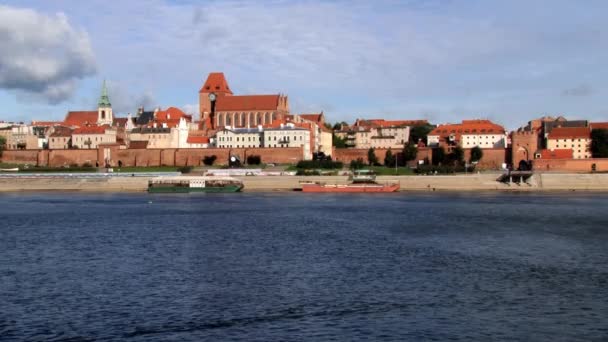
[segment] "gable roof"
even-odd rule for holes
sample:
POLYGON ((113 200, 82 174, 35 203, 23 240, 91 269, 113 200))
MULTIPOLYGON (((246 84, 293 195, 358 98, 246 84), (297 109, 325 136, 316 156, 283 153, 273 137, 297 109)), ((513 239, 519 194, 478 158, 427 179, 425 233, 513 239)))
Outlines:
POLYGON ((321 123, 324 121, 323 118, 323 112, 316 114, 299 114, 300 117, 305 120, 310 121, 317 123, 321 123))
POLYGON ((555 127, 548 135, 548 139, 565 139, 584 138, 588 139, 591 135, 591 131, 589 127, 555 127))
POLYGON ((83 134, 105 134, 107 126, 88 126, 83 127, 80 127, 74 130, 72 134, 74 135, 83 134))
POLYGON ((237 111, 241 110, 243 111, 266 110, 277 110, 279 105, 279 94, 275 95, 253 95, 231 96, 222 96, 217 98, 216 103, 216 111, 237 111))
POLYGON ((165 110, 160 110, 155 113, 155 119, 158 120, 171 120, 178 119, 182 117, 186 118, 186 120, 191 119, 191 115, 188 115, 184 113, 181 109, 174 107, 170 107, 165 110))
POLYGON ((233 94, 229 87, 225 77, 222 72, 211 72, 208 76, 206 81, 202 87, 199 91, 199 93, 218 93, 233 94))
POLYGON ((428 120, 392 120, 376 119, 373 119, 365 121, 369 122, 371 125, 383 127, 400 126, 419 126, 428 124, 428 120))
POLYGON ((608 129, 608 122, 593 122, 589 124, 592 130, 593 129, 608 129))
POLYGON ((555 149, 551 150, 547 149, 542 149, 544 150, 540 150, 536 153, 540 153, 541 157, 540 159, 573 159, 573 150, 571 149, 555 149))
POLYGON ((209 143, 210 139, 208 137, 204 136, 188 136, 187 141, 187 143, 192 144, 200 144, 209 143))
POLYGON ((69 127, 61 126, 56 126, 53 128, 53 132, 50 135, 50 137, 71 137, 72 133, 72 131, 69 127))
POLYGON ((69 111, 66 116, 63 123, 69 126, 83 126, 95 124, 97 123, 98 115, 98 111, 69 111))

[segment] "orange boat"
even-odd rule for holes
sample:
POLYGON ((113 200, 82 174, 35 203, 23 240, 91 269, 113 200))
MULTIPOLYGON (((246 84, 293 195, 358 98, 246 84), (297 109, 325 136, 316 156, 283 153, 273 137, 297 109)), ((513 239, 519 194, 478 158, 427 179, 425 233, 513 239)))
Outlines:
POLYGON ((328 184, 321 182, 305 182, 301 183, 303 192, 319 193, 323 193, 327 192, 334 193, 342 192, 347 193, 379 193, 394 192, 398 191, 400 187, 399 183, 378 184, 375 180, 376 176, 373 171, 365 170, 354 171, 350 184, 328 184))

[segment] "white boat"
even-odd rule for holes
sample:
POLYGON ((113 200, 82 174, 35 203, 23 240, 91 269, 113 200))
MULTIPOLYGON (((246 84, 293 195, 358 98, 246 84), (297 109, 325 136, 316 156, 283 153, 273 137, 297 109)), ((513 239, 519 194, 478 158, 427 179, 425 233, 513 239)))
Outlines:
POLYGON ((6 169, 4 168, 0 168, 0 172, 18 172, 19 170, 19 168, 10 168, 6 169))

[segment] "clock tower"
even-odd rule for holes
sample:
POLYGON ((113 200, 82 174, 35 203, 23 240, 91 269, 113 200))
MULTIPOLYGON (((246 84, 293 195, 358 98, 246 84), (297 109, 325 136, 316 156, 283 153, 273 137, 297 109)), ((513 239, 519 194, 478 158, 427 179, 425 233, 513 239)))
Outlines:
POLYGON ((199 91, 199 112, 201 124, 205 126, 201 128, 213 129, 214 127, 211 116, 215 109, 215 105, 220 98, 224 96, 229 96, 234 95, 230 89, 223 73, 219 72, 214 72, 209 74, 207 79, 202 87, 199 91))

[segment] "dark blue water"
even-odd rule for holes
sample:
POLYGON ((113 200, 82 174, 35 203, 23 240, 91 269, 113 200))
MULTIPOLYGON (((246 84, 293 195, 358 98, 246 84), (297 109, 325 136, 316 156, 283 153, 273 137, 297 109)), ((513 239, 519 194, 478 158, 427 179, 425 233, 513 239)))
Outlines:
POLYGON ((457 340, 583 341, 608 340, 608 195, 575 193, 551 195, 527 194, 398 194, 371 196, 245 193, 228 195, 64 194, 0 195, 0 340, 250 341, 457 340))

